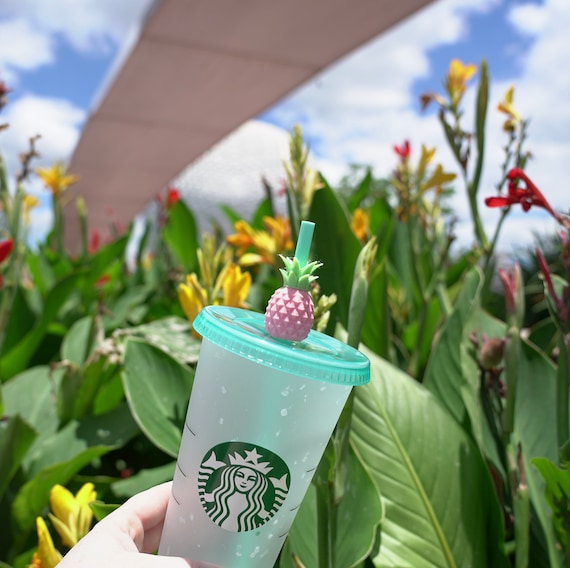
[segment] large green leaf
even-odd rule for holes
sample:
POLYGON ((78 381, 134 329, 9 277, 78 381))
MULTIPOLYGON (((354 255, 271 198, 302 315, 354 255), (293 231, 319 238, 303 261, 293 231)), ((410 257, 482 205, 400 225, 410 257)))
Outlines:
MULTIPOLYGON (((79 420, 89 414, 95 414, 94 409, 98 394, 101 387, 108 383, 117 372, 117 365, 110 364, 107 358, 99 353, 95 358, 90 359, 89 363, 81 368, 73 366, 67 370, 61 382, 58 392, 58 412, 62 425, 72 419, 79 420)), ((117 405, 113 405, 106 410, 111 410, 117 405)))
POLYGON ((142 491, 150 488, 156 485, 173 479, 176 463, 172 462, 164 465, 153 468, 145 469, 141 470, 134 475, 125 479, 119 480, 111 484, 111 488, 114 494, 119 497, 130 497, 142 491))
POLYGON ((454 567, 497 567, 508 566, 502 546, 504 537, 501 514, 490 477, 477 446, 432 394, 403 372, 365 350, 371 361, 371 383, 357 388, 353 418, 352 441, 363 463, 369 470, 381 493, 385 509, 379 554, 373 559, 375 566, 411 566, 415 568, 454 567))
POLYGON ((17 527, 22 531, 29 530, 33 525, 36 516, 40 514, 48 502, 50 489, 56 484, 66 485, 75 475, 95 459, 115 449, 121 447, 137 433, 138 429, 131 417, 127 406, 123 405, 105 415, 87 418, 79 422, 73 420, 64 428, 45 440, 35 457, 28 473, 34 476, 24 484, 16 496, 12 508, 12 517, 17 527))
POLYGON ((195 219, 192 213, 188 207, 182 200, 178 200, 173 206, 168 209, 168 216, 163 231, 164 239, 176 259, 187 272, 191 272, 196 271, 198 266, 197 253, 198 244, 197 227, 195 219))
POLYGON ((390 242, 389 256, 390 268, 397 276, 400 283, 406 294, 409 309, 412 315, 416 314, 418 306, 422 305, 422 291, 417 277, 417 273, 419 266, 419 260, 413 250, 411 238, 412 238, 410 225, 397 220, 394 223, 394 232, 390 242))
MULTIPOLYGON (((309 217, 316 225, 313 242, 314 246, 314 257, 324 264, 319 270, 319 282, 322 292, 329 295, 335 293, 338 299, 337 304, 332 310, 333 314, 337 314, 343 327, 347 328, 348 311, 353 278, 354 268, 361 246, 351 229, 348 212, 337 196, 324 181, 325 185, 314 194, 309 217)), ((331 317, 332 326, 335 318, 331 317)))
POLYGON ((491 462, 496 470, 504 477, 505 473, 502 451, 498 446, 501 442, 494 435, 481 402, 481 371, 474 355, 474 348, 470 338, 475 332, 479 342, 483 336, 492 337, 503 337, 505 333, 504 324, 494 319, 480 309, 480 295, 482 287, 482 275, 478 269, 473 269, 466 276, 452 313, 447 320, 431 352, 423 383, 426 388, 431 391, 450 412, 467 433, 473 436, 484 454, 491 462))
POLYGON ((32 479, 22 486, 15 498, 12 507, 12 518, 18 530, 24 532, 29 530, 33 527, 36 517, 41 514, 48 503, 50 490, 56 484, 66 485, 74 476, 78 472, 92 461, 108 452, 109 448, 105 446, 97 446, 88 448, 67 461, 50 466, 38 472, 32 479))
POLYGON ((35 431, 18 415, 0 420, 0 500, 4 492, 10 481, 20 466, 22 460, 37 435, 35 431))
POLYGON ((555 405, 556 397, 556 368, 543 352, 523 340, 521 346, 515 410, 515 441, 521 444, 525 471, 534 513, 531 518, 533 531, 538 541, 543 540, 548 553, 549 565, 554 568, 563 565, 558 549, 551 518, 550 509, 546 501, 544 480, 539 473, 532 465, 533 458, 543 457, 558 464, 558 454, 555 405))
POLYGON ((37 316, 30 305, 22 287, 18 286, 16 290, 5 331, 3 344, 1 345, 2 352, 8 352, 31 330, 37 318, 37 316))
POLYGON ((361 339, 364 344, 380 356, 388 358, 389 354, 391 335, 391 320, 389 312, 388 299, 388 282, 387 267, 385 261, 381 265, 376 268, 373 274, 369 285, 367 302, 362 330, 361 339))
POLYGON ((558 536, 561 544, 564 550, 568 545, 568 523, 567 519, 570 500, 570 470, 560 468, 546 458, 535 458, 530 461, 537 468, 545 482, 545 498, 552 512, 553 525, 558 536))
POLYGON ((60 280, 52 289, 46 298, 44 308, 41 316, 32 329, 24 336, 22 340, 9 351, 0 358, 0 380, 4 381, 25 369, 45 335, 49 325, 56 317, 60 309, 75 289, 77 283, 82 273, 77 272, 69 275, 60 280))
POLYGON ((197 363, 200 347, 202 342, 191 335, 192 325, 186 320, 178 317, 172 316, 154 321, 150 323, 128 328, 117 330, 113 334, 115 338, 121 338, 138 337, 166 352, 181 363, 197 363))
MULTIPOLYGON (((347 480, 344 497, 339 504, 336 515, 336 539, 334 543, 333 566, 350 568, 359 564, 368 556, 373 546, 378 525, 382 518, 382 506, 378 491, 370 475, 362 465, 351 447, 347 455, 348 462, 347 480)), ((317 538, 317 511, 315 486, 311 484, 289 534, 289 552, 296 555, 306 567, 318 566, 317 538)), ((282 559, 281 566, 294 568, 290 555, 282 559)))
POLYGON ((373 180, 371 168, 367 168, 363 177, 358 184, 346 198, 347 207, 351 213, 357 208, 360 207, 361 203, 369 196, 373 180))
POLYGON ((68 461, 90 448, 99 447, 108 451, 122 447, 140 431, 132 418, 127 404, 123 403, 107 413, 97 416, 89 416, 79 421, 73 420, 64 427, 49 437, 45 438, 30 457, 31 461, 28 473, 31 476, 48 467, 59 463, 68 461))
POLYGON ((161 350, 145 342, 132 338, 127 343, 124 360, 123 383, 127 399, 133 416, 146 436, 159 448, 173 457, 177 455, 189 397, 193 380, 193 372, 161 350))
POLYGON ((68 361, 78 366, 83 365, 93 345, 91 345, 94 332, 94 322, 93 317, 89 316, 78 320, 72 325, 63 340, 61 348, 61 354, 62 360, 68 361))
POLYGON ((108 330, 117 328, 117 327, 126 325, 132 316, 140 306, 144 304, 151 291, 150 286, 145 285, 129 287, 121 296, 107 306, 107 312, 102 319, 104 328, 108 330))
MULTIPOLYGON (((479 397, 479 372, 476 366, 471 365, 472 360, 467 351, 466 341, 464 334, 466 323, 472 310, 477 307, 482 279, 479 270, 473 270, 467 276, 452 313, 445 324, 437 341, 432 349, 424 377, 423 383, 426 388, 435 395, 467 433, 472 431, 472 421, 474 417, 469 415, 469 408, 475 415, 479 397)), ((480 421, 476 418, 475 425, 480 421)))
POLYGON ((28 451, 23 461, 24 468, 28 470, 36 455, 42 452, 43 443, 58 430, 58 419, 56 407, 54 402, 56 394, 63 372, 59 370, 51 372, 47 365, 30 369, 14 377, 2 386, 2 392, 6 415, 20 415, 37 432, 38 436, 28 451))
POLYGON ((104 274, 107 269, 119 259, 124 259, 126 250, 129 239, 129 234, 126 234, 102 247, 94 254, 88 257, 85 262, 86 277, 81 283, 82 291, 87 297, 91 297, 94 282, 104 274))

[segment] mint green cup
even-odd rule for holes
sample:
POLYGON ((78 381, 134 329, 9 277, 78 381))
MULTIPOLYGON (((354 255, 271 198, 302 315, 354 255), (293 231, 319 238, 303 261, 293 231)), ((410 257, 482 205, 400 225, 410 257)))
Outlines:
POLYGON ((263 315, 236 308, 210 306, 201 311, 194 323, 195 330, 202 335, 203 341, 189 404, 159 552, 163 555, 180 556, 226 568, 272 568, 279 553, 352 387, 367 383, 370 377, 370 363, 362 353, 331 337, 314 331, 302 342, 291 342, 273 338, 265 331, 263 315))

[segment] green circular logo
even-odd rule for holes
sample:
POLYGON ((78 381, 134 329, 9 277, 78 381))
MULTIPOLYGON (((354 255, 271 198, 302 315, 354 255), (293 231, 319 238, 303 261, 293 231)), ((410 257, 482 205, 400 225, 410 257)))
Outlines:
POLYGON ((205 454, 200 467, 198 477, 198 487, 200 500, 205 511, 215 524, 226 530, 233 532, 251 531, 265 524, 276 514, 286 497, 290 486, 290 473, 287 464, 276 454, 260 446, 242 442, 226 442, 215 446, 205 454))

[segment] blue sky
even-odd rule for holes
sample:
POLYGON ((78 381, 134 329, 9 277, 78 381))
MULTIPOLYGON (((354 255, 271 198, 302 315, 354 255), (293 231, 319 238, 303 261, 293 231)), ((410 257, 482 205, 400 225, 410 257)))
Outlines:
MULTIPOLYGON (((515 85, 515 105, 526 116, 532 116, 529 145, 535 157, 527 170, 559 210, 568 210, 570 194, 567 184, 570 158, 570 75, 566 70, 570 52, 570 2, 563 0, 438 0, 377 39, 360 48, 261 115, 260 119, 287 129, 300 122, 319 167, 332 182, 339 179, 351 162, 371 164, 378 175, 388 174, 394 166, 392 145, 409 138, 418 157, 421 144, 438 147, 438 159, 453 168, 451 157, 445 152, 442 136, 433 113, 421 113, 418 98, 425 91, 441 91, 441 84, 450 60, 454 57, 475 64, 486 58, 493 81, 488 132, 489 159, 485 169, 483 194, 491 194, 502 156, 501 117, 493 110, 509 86, 515 85)), ((14 89, 2 118, 12 126, 0 139, 0 148, 12 172, 17 168, 17 155, 26 147, 26 139, 40 130, 43 136, 40 146, 44 163, 69 158, 94 101, 110 69, 131 33, 146 12, 150 0, 49 0, 2 0, 0 7, 0 78, 14 89)), ((532 241, 532 230, 544 231, 553 227, 543 211, 532 211, 527 215, 518 213, 510 219, 501 244, 505 247, 532 241)), ((40 235, 50 220, 46 197, 37 186, 30 189, 43 196, 43 206, 35 213, 33 230, 40 235)), ((459 193, 453 203, 461 220, 467 219, 466 199, 459 193)), ((466 221, 457 227, 461 242, 469 243, 472 229, 466 221)), ((497 217, 497 211, 485 211, 485 223, 491 228, 497 217)), ((473 99, 473 88, 465 96, 467 106, 473 99)))

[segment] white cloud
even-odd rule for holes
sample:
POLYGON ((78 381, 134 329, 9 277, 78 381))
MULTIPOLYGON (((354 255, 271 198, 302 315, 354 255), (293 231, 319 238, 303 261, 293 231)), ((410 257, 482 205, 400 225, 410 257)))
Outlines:
POLYGON ((3 0, 0 6, 0 18, 26 18, 40 33, 59 34, 77 50, 85 52, 104 52, 121 44, 134 23, 139 23, 153 2, 153 0, 49 0, 3 0))
POLYGON ((543 32, 548 23, 548 12, 543 7, 536 4, 527 3, 514 6, 509 13, 509 21, 521 32, 530 35, 537 35, 543 32))
MULTIPOLYGON (((469 17, 475 12, 486 12, 497 6, 497 1, 443 0, 435 3, 367 45, 323 74, 309 85, 300 89, 275 110, 274 116, 287 128, 296 120, 302 123, 306 135, 319 155, 337 165, 332 173, 323 165, 323 173, 333 182, 338 181, 339 163, 357 162, 374 165, 376 175, 388 175, 396 163, 392 145, 408 137, 414 149, 413 159, 418 159, 421 143, 438 148, 437 158, 449 169, 458 170, 448 150, 437 118, 433 115, 418 115, 418 102, 411 98, 413 82, 431 74, 427 51, 438 46, 455 43, 469 34, 469 17)), ((546 0, 542 6, 512 6, 509 19, 519 32, 537 34, 530 49, 522 60, 522 73, 512 81, 516 85, 515 104, 523 114, 531 117, 528 146, 535 158, 528 166, 527 172, 551 199, 554 206, 567 211, 569 204, 567 187, 561 187, 570 158, 570 108, 566 103, 570 96, 570 75, 563 72, 570 46, 567 30, 570 26, 570 3, 565 0, 546 0)), ((487 134, 487 157, 479 202, 494 192, 504 154, 502 149, 506 140, 502 127, 503 118, 496 111, 496 106, 512 82, 493 83, 490 94, 487 134)), ((499 247, 510 247, 514 242, 523 244, 533 242, 533 231, 552 226, 545 211, 533 211, 520 220, 510 219, 505 223, 499 247)), ((465 190, 459 186, 452 205, 462 221, 457 230, 460 242, 467 246, 473 239, 465 190)), ((490 231, 496 222, 497 211, 481 207, 484 224, 490 231)), ((473 87, 465 95, 465 108, 472 108, 475 95, 473 87)), ((465 125, 473 124, 472 112, 466 112, 465 125)), ((434 91, 441 90, 440 81, 433 84, 434 91)))
POLYGON ((2 151, 8 170, 13 176, 20 168, 18 156, 29 149, 29 138, 39 133, 42 137, 37 143, 37 148, 42 157, 35 164, 48 164, 58 160, 68 160, 79 138, 80 127, 85 118, 85 112, 66 100, 43 98, 32 96, 25 96, 6 106, 2 121, 7 123, 11 126, 1 133, 2 151))
POLYGON ((17 83, 18 72, 22 70, 32 70, 42 65, 54 63, 53 43, 49 36, 32 28, 29 22, 23 19, 15 19, 8 21, 0 21, 0 65, 0 78, 12 87, 17 83))
POLYGON ((44 241, 53 224, 53 214, 51 208, 47 207, 40 207, 30 210, 30 222, 27 233, 28 241, 32 246, 36 244, 44 241))

